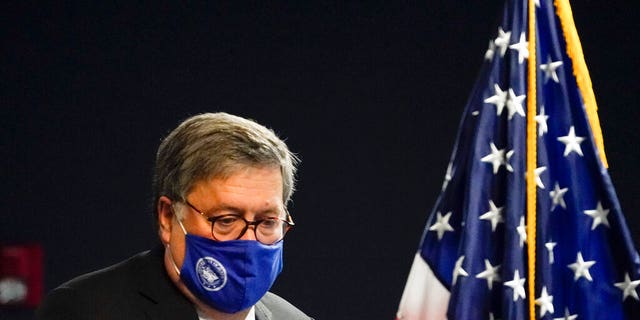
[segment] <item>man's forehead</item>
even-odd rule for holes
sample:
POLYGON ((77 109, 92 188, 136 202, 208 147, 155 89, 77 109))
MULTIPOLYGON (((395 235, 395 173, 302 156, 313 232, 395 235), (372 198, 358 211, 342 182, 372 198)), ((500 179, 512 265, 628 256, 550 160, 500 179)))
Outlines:
POLYGON ((255 165, 235 164, 233 165, 226 165, 217 172, 211 173, 200 178, 196 178, 190 185, 188 189, 188 193, 192 192, 196 185, 204 183, 209 183, 214 182, 223 183, 235 177, 245 175, 249 176, 258 175, 258 171, 263 171, 264 170, 278 172, 280 188, 282 188, 284 183, 282 171, 281 167, 277 165, 255 165))

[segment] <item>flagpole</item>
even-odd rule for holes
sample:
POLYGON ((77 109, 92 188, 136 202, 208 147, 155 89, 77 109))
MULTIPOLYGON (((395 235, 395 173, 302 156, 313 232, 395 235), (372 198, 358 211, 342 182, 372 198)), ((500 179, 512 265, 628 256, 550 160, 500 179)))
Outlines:
POLYGON ((568 0, 555 0, 554 2, 560 22, 566 43, 566 48, 567 54, 571 60, 573 67, 573 71, 577 84, 579 90, 582 96, 585 110, 590 123, 592 133, 599 152, 599 156, 605 168, 608 168, 608 163, 605 155, 603 138, 598 115, 597 114, 597 107, 591 81, 584 57, 579 37, 574 22, 571 8, 568 0))
POLYGON ((529 316, 530 320, 536 320, 535 315, 535 285, 536 261, 536 187, 534 172, 537 166, 537 144, 536 123, 535 118, 537 110, 537 97, 536 88, 537 84, 536 41, 536 26, 535 5, 534 0, 528 0, 528 48, 529 52, 528 63, 527 123, 527 169, 526 173, 527 191, 527 237, 528 267, 528 288, 529 316))

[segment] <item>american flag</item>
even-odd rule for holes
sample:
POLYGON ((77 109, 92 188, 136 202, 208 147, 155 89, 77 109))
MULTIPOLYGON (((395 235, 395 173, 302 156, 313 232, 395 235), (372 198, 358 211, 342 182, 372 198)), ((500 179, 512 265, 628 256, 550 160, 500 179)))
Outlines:
POLYGON ((640 258, 634 246, 608 173, 590 81, 567 0, 510 0, 505 4, 502 22, 489 42, 480 74, 466 106, 441 192, 427 222, 398 310, 397 319, 640 319, 640 258), (530 37, 530 16, 535 16, 535 37, 530 37), (533 155, 527 167, 527 154, 533 155), (536 205, 527 212, 528 203, 536 205), (532 38, 536 46, 528 46, 532 38))

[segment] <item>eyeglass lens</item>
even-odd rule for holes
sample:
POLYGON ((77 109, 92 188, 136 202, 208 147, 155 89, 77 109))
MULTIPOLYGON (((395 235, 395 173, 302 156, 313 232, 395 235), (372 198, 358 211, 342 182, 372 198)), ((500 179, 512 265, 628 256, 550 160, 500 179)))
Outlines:
POLYGON ((239 216, 231 215, 216 218, 212 224, 212 235, 214 239, 221 241, 233 240, 238 239, 253 225, 254 232, 257 240, 264 244, 272 244, 282 239, 288 227, 287 223, 282 220, 275 218, 269 218, 252 222, 248 222, 239 216))

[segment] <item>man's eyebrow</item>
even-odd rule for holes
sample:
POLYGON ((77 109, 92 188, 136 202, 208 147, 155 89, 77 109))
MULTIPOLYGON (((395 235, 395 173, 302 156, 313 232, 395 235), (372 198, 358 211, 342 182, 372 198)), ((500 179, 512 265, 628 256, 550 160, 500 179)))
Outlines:
POLYGON ((284 210, 280 210, 277 208, 267 208, 269 209, 262 210, 255 213, 256 216, 279 216, 282 212, 283 214, 284 210))
MULTIPOLYGON (((237 207, 232 205, 223 204, 219 204, 212 207, 202 212, 208 215, 212 215, 218 212, 223 211, 229 211, 238 214, 245 214, 246 210, 237 207)), ((271 206, 261 210, 255 212, 255 215, 262 215, 260 216, 269 215, 277 215, 282 211, 276 204, 275 206, 271 206)))
POLYGON ((215 205, 204 210, 202 212, 207 215, 213 215, 221 211, 230 211, 236 213, 241 214, 245 211, 235 206, 220 204, 219 205, 215 205))

